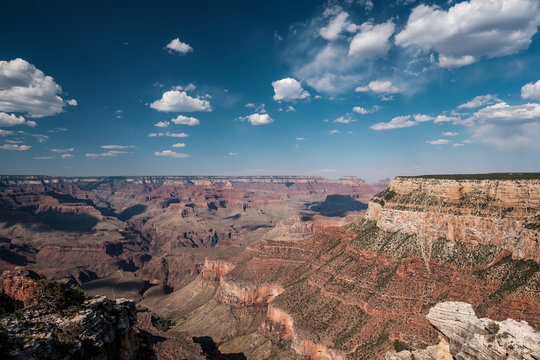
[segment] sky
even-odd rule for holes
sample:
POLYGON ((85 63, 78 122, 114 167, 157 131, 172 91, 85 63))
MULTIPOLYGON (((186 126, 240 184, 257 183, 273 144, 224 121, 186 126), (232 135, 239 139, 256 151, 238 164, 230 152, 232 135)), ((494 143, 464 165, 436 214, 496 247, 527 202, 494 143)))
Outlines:
POLYGON ((0 44, 0 174, 32 174, 65 176, 140 175, 262 175, 359 176, 371 182, 397 175, 540 171, 540 0, 512 0, 428 1, 424 0, 274 1, 23 1, 1 1, 0 44))

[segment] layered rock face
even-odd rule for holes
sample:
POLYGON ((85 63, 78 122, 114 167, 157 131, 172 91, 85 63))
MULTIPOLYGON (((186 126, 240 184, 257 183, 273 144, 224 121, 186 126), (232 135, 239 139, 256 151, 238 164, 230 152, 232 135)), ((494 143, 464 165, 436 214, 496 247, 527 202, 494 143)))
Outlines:
POLYGON ((21 314, 13 314, 5 316, 0 319, 0 324, 6 336, 6 342, 2 345, 8 347, 9 355, 14 359, 93 359, 124 360, 133 359, 138 349, 138 339, 133 327, 137 318, 134 301, 123 299, 112 301, 104 297, 95 297, 84 302, 79 310, 69 315, 51 314, 44 314, 32 306, 24 309, 21 314))
POLYGON ((460 180, 398 177, 392 181, 387 189, 373 198, 369 210, 366 215, 366 219, 376 221, 378 227, 386 231, 400 231, 423 238, 430 242, 443 238, 454 241, 500 246, 510 251, 514 259, 531 259, 540 262, 540 239, 539 235, 540 223, 540 179, 518 180, 460 180))
POLYGON ((534 249, 539 230, 534 225, 540 210, 538 202, 538 180, 489 181, 440 179, 397 179, 392 185, 393 190, 377 195, 369 206, 367 219, 358 220, 347 226, 322 228, 311 237, 285 241, 268 240, 251 245, 241 254, 227 261, 232 264, 218 275, 197 280, 183 289, 174 292, 160 303, 148 304, 156 309, 167 307, 166 314, 177 320, 179 329, 186 330, 197 336, 211 336, 224 352, 243 352, 248 358, 375 359, 382 359, 396 340, 411 350, 427 348, 430 354, 448 355, 450 345, 440 344, 440 333, 425 319, 429 309, 438 303, 446 301, 469 302, 478 314, 500 321, 509 318, 531 322, 540 319, 540 269, 534 249), (277 295, 266 296, 267 301, 245 301, 256 298, 257 289, 279 288, 277 295), (231 323, 227 329, 220 325, 224 318, 231 323), (457 197, 451 188, 460 189, 462 196, 457 197), (450 225, 460 231, 448 232, 450 225), (399 222, 410 217, 409 224, 399 222), (189 298, 188 292, 199 294, 189 298))

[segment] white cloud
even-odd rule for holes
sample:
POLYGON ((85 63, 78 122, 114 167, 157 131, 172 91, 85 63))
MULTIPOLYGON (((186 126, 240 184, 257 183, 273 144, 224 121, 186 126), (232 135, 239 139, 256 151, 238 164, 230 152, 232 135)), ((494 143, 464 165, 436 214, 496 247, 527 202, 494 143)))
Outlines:
POLYGON ((0 136, 4 136, 11 135, 15 132, 12 131, 0 129, 0 136))
POLYGON ((481 122, 486 122, 500 124, 512 124, 536 121, 540 120, 540 104, 532 103, 512 106, 507 104, 504 102, 500 102, 500 103, 486 107, 474 113, 473 117, 481 122))
POLYGON ((366 86, 362 87, 358 87, 354 90, 357 92, 366 92, 371 91, 376 93, 389 94, 399 93, 401 91, 400 90, 397 86, 393 85, 391 81, 386 81, 374 80, 376 81, 372 81, 366 86))
POLYGON ((439 115, 435 117, 433 121, 434 123, 453 122, 460 121, 461 119, 457 117, 451 117, 443 115, 439 115))
POLYGON ((77 106, 78 104, 77 100, 75 99, 70 99, 66 101, 67 104, 71 106, 77 106))
POLYGON ((348 115, 344 116, 341 116, 334 120, 333 123, 339 123, 348 124, 356 121, 357 120, 353 119, 348 115))
POLYGON ((31 121, 27 121, 26 120, 25 125, 31 126, 29 127, 34 127, 38 124, 34 121, 33 121, 29 120, 31 121))
POLYGON ((478 123, 473 129, 475 139, 480 142, 504 149, 540 149, 540 108, 540 104, 530 103, 513 106, 503 102, 481 109, 473 114, 472 118, 478 123))
POLYGON ((294 139, 297 141, 303 141, 306 139, 302 137, 298 137, 294 139))
POLYGON ((535 83, 529 83, 525 85, 521 88, 521 97, 524 99, 536 99, 540 100, 540 80, 539 80, 535 83))
POLYGON ((457 132, 442 132, 441 135, 444 136, 451 136, 451 137, 459 135, 457 132))
POLYGON ((185 115, 178 115, 177 117, 171 120, 174 124, 186 125, 191 126, 195 126, 200 124, 200 122, 197 118, 184 116, 185 115))
POLYGON ((176 38, 166 45, 166 49, 168 49, 170 53, 175 52, 182 54, 183 55, 193 51, 193 48, 189 45, 185 43, 181 42, 179 38, 176 38))
POLYGON ((187 145, 184 143, 175 143, 177 144, 173 144, 172 147, 175 148, 183 148, 187 145))
POLYGON ((135 148, 135 146, 133 145, 102 145, 101 148, 106 149, 112 149, 121 150, 131 148, 135 148))
POLYGON ((294 112, 297 110, 292 106, 288 106, 286 110, 286 112, 294 112))
POLYGON ((460 147, 465 145, 462 143, 455 143, 451 145, 454 147, 460 147))
POLYGON ((407 116, 401 116, 395 117, 389 122, 383 122, 377 123, 371 126, 370 125, 370 129, 377 130, 385 130, 401 128, 405 128, 414 126, 418 124, 417 122, 411 120, 411 116, 409 115, 405 115, 407 116))
POLYGON ((31 146, 25 145, 9 144, 5 144, 1 146, 0 145, 0 149, 8 150, 25 151, 31 148, 31 146))
POLYGON ((482 95, 474 97, 473 99, 465 103, 458 106, 459 109, 464 109, 462 108, 468 109, 477 108, 486 105, 496 103, 502 101, 495 96, 495 95, 488 94, 486 95, 482 95))
POLYGON ((433 50, 439 53, 439 66, 444 67, 457 67, 467 65, 477 61, 483 57, 492 58, 516 53, 521 50, 528 48, 540 22, 540 12, 538 0, 473 0, 457 3, 446 11, 436 6, 419 5, 411 12, 405 29, 395 36, 395 44, 402 47, 416 46, 426 52, 433 50))
POLYGON ((184 91, 188 92, 196 89, 196 85, 192 83, 187 84, 189 85, 183 86, 181 85, 173 86, 173 90, 184 91))
POLYGON ((267 114, 263 114, 255 113, 248 116, 238 118, 238 120, 245 121, 245 120, 249 121, 252 125, 264 125, 269 124, 273 122, 273 119, 267 114))
POLYGON ((30 117, 36 118, 53 115, 62 112, 65 105, 64 100, 57 94, 61 93, 61 87, 57 85, 51 76, 47 76, 33 65, 20 58, 9 61, 0 61, 0 111, 9 112, 23 113, 30 117))
POLYGON ((74 148, 68 148, 64 149, 51 149, 52 152, 60 153, 64 153, 73 152, 74 150, 74 148))
POLYGON ((177 158, 186 158, 191 156, 189 154, 179 153, 169 150, 164 150, 160 152, 154 152, 154 155, 157 156, 161 156, 177 158))
POLYGON ((294 101, 298 99, 302 99, 306 98, 310 96, 309 92, 305 91, 302 87, 301 83, 295 79, 291 78, 286 78, 272 82, 275 94, 274 93, 273 99, 277 101, 281 100, 286 101, 294 101))
POLYGON ((167 121, 160 121, 154 124, 155 127, 164 128, 169 126, 169 122, 167 121))
POLYGON ((413 115, 415 121, 420 123, 421 122, 425 122, 434 120, 434 117, 428 115, 420 114, 417 114, 413 115))
POLYGON ((325 39, 331 41, 338 39, 340 34, 344 31, 351 32, 357 32, 358 26, 350 22, 348 19, 349 16, 347 12, 341 11, 329 22, 327 26, 320 28, 319 35, 325 39))
POLYGON ((391 20, 382 24, 374 25, 368 22, 361 25, 360 27, 360 31, 352 40, 350 44, 348 55, 361 58, 372 58, 385 56, 390 48, 391 45, 388 38, 394 33, 395 25, 391 20))
POLYGON ((368 109, 358 106, 353 107, 353 111, 359 114, 366 114, 373 113, 379 110, 380 108, 380 107, 376 105, 369 109, 368 109))
POLYGON ((331 130, 326 133, 329 135, 333 135, 342 133, 338 130, 331 130))
POLYGON ((246 106, 244 107, 251 108, 255 108, 256 105, 253 103, 248 103, 244 105, 246 106))
POLYGON ((25 123, 25 118, 21 115, 22 116, 17 116, 14 114, 8 114, 4 112, 0 112, 0 126, 4 126, 9 127, 17 125, 20 125, 25 123))
POLYGON ((61 157, 62 159, 73 158, 73 155, 68 153, 64 153, 66 154, 62 154, 61 157))
POLYGON ((208 100, 198 97, 190 97, 185 91, 171 90, 162 94, 161 99, 155 101, 150 104, 150 107, 159 111, 166 112, 184 112, 207 111, 212 111, 211 106, 208 100))
POLYGON ((230 157, 235 156, 238 154, 235 152, 230 152, 229 151, 228 156, 232 156, 230 157))
POLYGON ((161 132, 159 133, 150 133, 149 132, 148 137, 165 137, 184 138, 189 136, 189 135, 185 133, 178 133, 164 132, 166 133, 161 132))
POLYGON ((100 153, 88 153, 87 152, 86 157, 95 159, 99 158, 110 157, 115 157, 119 155, 126 154, 130 153, 130 152, 114 150, 111 150, 111 151, 100 153))
POLYGON ((444 145, 449 143, 450 141, 451 140, 443 139, 436 139, 438 140, 434 140, 426 141, 426 143, 433 145, 444 145))

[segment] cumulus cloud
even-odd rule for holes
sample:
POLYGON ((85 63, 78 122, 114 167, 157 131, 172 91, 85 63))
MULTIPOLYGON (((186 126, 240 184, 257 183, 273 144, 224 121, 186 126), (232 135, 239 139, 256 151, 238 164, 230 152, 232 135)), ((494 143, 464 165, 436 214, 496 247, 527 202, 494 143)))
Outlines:
POLYGON ((116 150, 113 150, 109 151, 101 153, 88 153, 87 152, 86 157, 94 159, 108 157, 116 157, 119 155, 131 153, 129 152, 116 150))
POLYGON ((385 56, 390 48, 391 45, 388 38, 394 33, 395 25, 391 20, 382 24, 374 25, 371 23, 365 23, 360 26, 360 31, 352 40, 349 47, 348 55, 361 58, 372 58, 385 56))
POLYGON ((433 121, 434 123, 453 122, 460 121, 460 119, 459 117, 455 117, 443 115, 439 115, 435 117, 433 121))
POLYGON ((260 125, 264 125, 269 124, 273 122, 273 120, 267 113, 263 114, 255 113, 248 116, 238 118, 238 120, 245 121, 247 121, 251 123, 251 125, 256 125, 254 126, 260 125))
POLYGON ((184 143, 175 143, 177 144, 173 144, 172 147, 175 148, 183 148, 187 145, 184 143))
POLYGON ((407 116, 401 116, 395 117, 389 122, 383 122, 377 123, 371 126, 370 125, 370 129, 377 130, 385 130, 411 127, 417 125, 418 123, 412 120, 410 115, 405 115, 407 116))
POLYGON ((401 90, 390 81, 384 81, 376 80, 371 82, 366 86, 358 87, 354 90, 357 92, 367 92, 371 91, 376 93, 389 94, 399 93, 401 90))
POLYGON ((189 154, 179 153, 169 150, 162 150, 164 151, 156 152, 158 151, 154 152, 155 157, 156 156, 161 156, 177 158, 186 158, 191 156, 189 154))
POLYGON ((184 138, 189 136, 189 135, 185 133, 178 133, 164 132, 160 132, 158 133, 150 133, 149 132, 148 137, 165 137, 184 138))
POLYGON ((15 132, 12 131, 0 129, 0 136, 4 136, 11 135, 15 132))
POLYGON ((334 17, 330 21, 327 26, 322 27, 319 32, 319 35, 325 39, 331 41, 338 39, 340 35, 343 31, 352 32, 357 32, 358 26, 352 23, 348 19, 349 15, 346 11, 341 11, 334 17))
POLYGON ((338 130, 331 130, 326 133, 329 135, 333 135, 342 133, 338 130))
POLYGON ((341 116, 334 120, 333 122, 335 123, 339 123, 348 124, 356 121, 356 120, 352 118, 348 115, 344 116, 341 116))
POLYGON ((0 149, 8 150, 25 151, 30 149, 32 147, 27 145, 9 144, 5 144, 1 146, 0 145, 0 149))
POLYGON ((297 110, 292 106, 288 106, 286 110, 286 112, 294 112, 297 110))
POLYGON ((14 114, 8 114, 4 112, 0 112, 0 126, 1 126, 9 127, 17 125, 25 124, 25 118, 21 115, 22 116, 17 116, 14 114))
POLYGON ((480 142, 504 149, 518 149, 523 148, 536 149, 540 149, 540 113, 540 104, 530 103, 519 105, 509 105, 503 102, 481 109, 473 114, 472 118, 477 122, 477 126, 473 127, 474 137, 480 142))
POLYGON ((502 101, 495 96, 496 95, 486 94, 488 95, 483 95, 474 97, 473 99, 465 103, 458 106, 459 109, 468 109, 477 108, 486 105, 496 103, 502 101))
POLYGON ((536 99, 540 100, 540 80, 539 80, 535 83, 529 83, 525 85, 521 88, 521 97, 524 99, 536 99))
POLYGON ((184 112, 207 111, 212 111, 211 106, 209 101, 200 97, 190 97, 185 91, 173 90, 163 92, 161 99, 155 101, 150 104, 150 107, 156 110, 164 112, 184 112))
POLYGON ((75 99, 70 99, 66 101, 67 104, 71 106, 77 106, 78 104, 77 100, 75 99))
POLYGON ((363 114, 363 115, 376 112, 381 107, 377 106, 374 106, 369 109, 362 107, 358 106, 354 106, 352 110, 357 113, 359 114, 363 114))
POLYGON ((62 159, 73 158, 73 154, 67 153, 63 154, 61 156, 62 159))
POLYGON ((166 45, 166 49, 171 53, 175 52, 184 55, 188 53, 193 51, 193 48, 189 45, 185 43, 181 42, 179 38, 176 38, 166 45))
POLYGON ((112 149, 121 150, 131 148, 135 148, 135 146, 133 145, 102 145, 101 148, 106 149, 112 149))
POLYGON ((274 89, 274 93, 273 99, 277 101, 281 100, 286 101, 294 101, 298 99, 302 99, 306 98, 310 96, 309 92, 305 91, 302 87, 300 82, 293 78, 286 78, 272 82, 272 85, 274 89))
POLYGON ((428 115, 420 114, 417 114, 413 115, 415 121, 418 122, 422 122, 433 121, 434 119, 434 117, 428 115))
POLYGON ((19 113, 23 113, 30 117, 37 118, 53 115, 62 112, 65 105, 64 101, 59 95, 61 92, 61 87, 57 84, 51 76, 47 76, 40 70, 25 60, 18 58, 10 61, 0 61, 0 111, 19 113))
POLYGON ((459 135, 457 132, 442 132, 441 135, 444 136, 453 136, 451 137, 459 135))
POLYGON ((402 47, 416 46, 426 52, 433 51, 439 53, 439 66, 444 67, 459 67, 473 63, 484 57, 492 58, 516 53, 521 50, 528 48, 540 22, 540 12, 538 0, 473 0, 457 3, 446 11, 436 6, 418 5, 410 15, 405 29, 395 36, 395 44, 402 47))
POLYGON ((444 139, 436 139, 438 140, 433 140, 427 141, 425 142, 431 145, 444 145, 450 143, 450 140, 444 139))
POLYGON ((177 117, 171 120, 174 124, 185 125, 191 126, 195 126, 200 124, 200 122, 197 118, 184 116, 185 115, 178 115, 177 117))
POLYGON ((153 125, 156 127, 164 128, 169 126, 169 122, 167 121, 160 121, 156 123, 153 125))

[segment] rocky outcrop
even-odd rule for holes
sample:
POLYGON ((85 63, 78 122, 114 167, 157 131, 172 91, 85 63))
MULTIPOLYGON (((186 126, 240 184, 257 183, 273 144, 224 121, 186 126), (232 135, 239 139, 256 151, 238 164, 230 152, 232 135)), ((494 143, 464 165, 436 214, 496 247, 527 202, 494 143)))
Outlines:
POLYGON ((42 277, 38 274, 32 271, 22 267, 18 267, 12 270, 5 270, 0 277, 0 293, 4 293, 13 299, 24 303, 28 298, 32 296, 33 289, 37 286, 38 282, 42 277))
POLYGON ((13 359, 37 360, 54 359, 92 359, 123 360, 133 359, 138 349, 138 339, 133 327, 137 319, 135 305, 132 300, 120 299, 112 301, 102 296, 92 298, 84 302, 80 308, 64 314, 47 314, 33 306, 23 309, 21 313, 7 315, 0 319, 0 326, 6 334, 9 354, 13 359))
POLYGON ((540 359, 540 333, 523 320, 519 322, 512 319, 501 321, 495 321, 488 318, 477 318, 471 305, 463 302, 444 302, 432 307, 426 317, 430 323, 448 339, 450 346, 450 351, 456 360, 472 359, 485 360, 521 359, 536 360, 540 359))
POLYGON ((485 180, 471 179, 438 179, 419 177, 396 177, 390 184, 387 190, 375 196, 370 203, 366 219, 376 221, 377 226, 383 230, 392 232, 399 231, 409 234, 413 234, 431 243, 440 238, 467 243, 477 243, 498 246, 511 252, 514 259, 532 259, 540 263, 540 178, 510 180, 494 179, 485 180))

